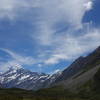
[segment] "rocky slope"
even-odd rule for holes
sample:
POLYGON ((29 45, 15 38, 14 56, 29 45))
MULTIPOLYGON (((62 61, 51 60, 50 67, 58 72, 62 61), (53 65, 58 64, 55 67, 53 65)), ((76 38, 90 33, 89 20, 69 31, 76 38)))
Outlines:
POLYGON ((62 81, 67 80, 76 75, 77 76, 79 74, 81 74, 88 71, 93 68, 94 68, 98 65, 100 64, 100 47, 97 48, 97 49, 87 56, 85 57, 80 57, 73 62, 68 68, 61 72, 63 73, 56 79, 54 83, 58 83, 62 81))

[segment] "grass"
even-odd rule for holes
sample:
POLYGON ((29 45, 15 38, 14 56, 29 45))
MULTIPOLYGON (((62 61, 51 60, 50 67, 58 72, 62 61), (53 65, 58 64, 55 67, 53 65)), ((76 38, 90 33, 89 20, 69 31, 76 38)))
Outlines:
POLYGON ((80 96, 80 97, 76 94, 70 92, 66 90, 61 87, 51 87, 53 88, 43 89, 35 92, 33 91, 27 91, 23 90, 11 89, 11 90, 9 89, 5 90, 7 89, 2 90, 4 89, 0 90, 0 100, 88 100, 90 99, 85 99, 80 96))

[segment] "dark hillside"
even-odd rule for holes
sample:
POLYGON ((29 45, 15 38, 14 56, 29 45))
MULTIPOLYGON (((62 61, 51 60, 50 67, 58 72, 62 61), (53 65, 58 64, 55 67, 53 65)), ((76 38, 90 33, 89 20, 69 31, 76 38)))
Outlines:
POLYGON ((73 62, 68 68, 63 71, 61 76, 56 79, 55 83, 57 83, 68 79, 76 74, 80 72, 83 73, 96 66, 100 64, 100 48, 99 46, 96 50, 87 56, 85 57, 80 57, 73 62))

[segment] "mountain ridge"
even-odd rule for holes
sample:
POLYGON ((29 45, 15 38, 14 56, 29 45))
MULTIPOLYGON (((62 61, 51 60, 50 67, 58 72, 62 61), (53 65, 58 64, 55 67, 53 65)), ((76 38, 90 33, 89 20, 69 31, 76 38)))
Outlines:
MULTIPOLYGON (((87 74, 91 72, 87 72, 94 68, 98 65, 100 64, 100 47, 99 47, 96 49, 91 53, 87 56, 86 57, 82 57, 82 56, 75 60, 69 67, 62 71, 51 75, 46 74, 42 73, 32 72, 28 70, 21 68, 16 69, 16 70, 13 68, 11 68, 6 72, 2 74, 0 74, 0 83, 3 87, 8 88, 12 88, 12 87, 24 89, 31 90, 38 90, 38 89, 51 87, 57 84, 62 83, 60 84, 65 83, 63 84, 68 83, 73 84, 69 82, 76 78, 76 81, 78 77, 83 75, 84 77, 84 74, 87 74)), ((68 87, 68 85, 66 85, 64 86, 68 87)), ((97 69, 96 70, 94 74, 96 73, 97 69)))

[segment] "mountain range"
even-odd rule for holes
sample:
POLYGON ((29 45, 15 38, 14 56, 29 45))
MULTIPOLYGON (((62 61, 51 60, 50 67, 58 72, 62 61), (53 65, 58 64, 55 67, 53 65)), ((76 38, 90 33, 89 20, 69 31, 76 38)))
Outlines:
POLYGON ((10 88, 14 87, 15 88, 19 88, 29 90, 36 90, 42 88, 43 88, 43 87, 46 81, 47 83, 48 84, 49 84, 55 81, 56 78, 60 76, 60 72, 56 73, 57 74, 50 75, 42 73, 32 72, 28 70, 21 68, 18 67, 16 70, 14 67, 10 67, 9 70, 8 70, 4 73, 0 74, 0 83, 3 87, 4 88, 10 88))
POLYGON ((74 61, 71 65, 64 70, 51 75, 43 73, 32 72, 28 70, 18 67, 15 69, 14 67, 10 67, 9 70, 4 73, 0 73, 0 100, 100 100, 100 47, 98 47, 98 48, 88 55, 89 56, 84 57, 80 57, 74 61))
POLYGON ((82 56, 75 60, 69 67, 64 70, 51 75, 43 73, 32 72, 28 70, 22 68, 14 69, 14 67, 9 68, 9 70, 4 73, 1 73, 0 76, 0 87, 5 88, 17 88, 29 90, 38 90, 44 88, 46 88, 54 86, 61 85, 65 87, 63 88, 67 88, 73 90, 74 90, 84 84, 88 81, 93 77, 100 67, 100 47, 98 47, 98 48, 87 56, 86 57, 82 57, 82 56))

